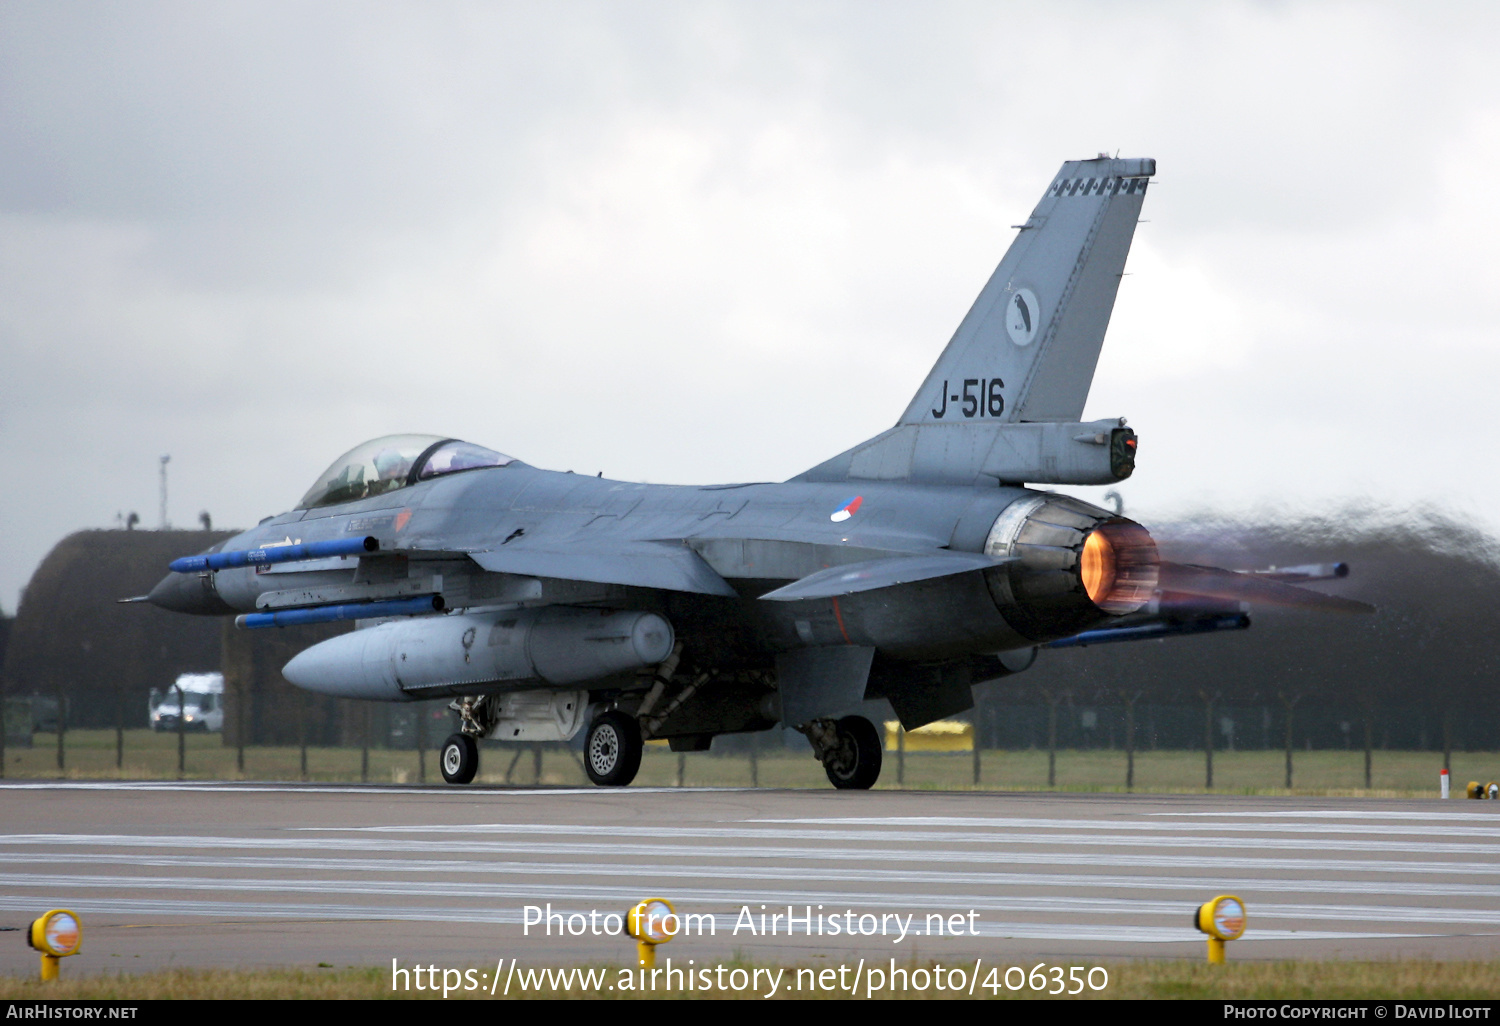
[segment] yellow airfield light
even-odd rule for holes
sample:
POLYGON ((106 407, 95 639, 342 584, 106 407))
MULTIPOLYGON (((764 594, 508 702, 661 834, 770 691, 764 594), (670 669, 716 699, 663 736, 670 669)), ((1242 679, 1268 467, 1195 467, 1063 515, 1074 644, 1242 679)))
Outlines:
POLYGON ((639 902, 630 909, 626 919, 626 932, 638 941, 638 957, 641 968, 653 968, 655 964, 655 947, 671 940, 680 930, 680 921, 671 903, 663 898, 650 898, 639 902))
POLYGON ((41 953, 41 980, 45 982, 58 979, 60 958, 76 954, 80 949, 82 932, 80 919, 75 912, 64 909, 55 909, 46 913, 31 923, 26 935, 28 945, 41 953))
POLYGON ((1194 914, 1194 925, 1200 931, 1209 935, 1207 940, 1208 960, 1210 964, 1223 964, 1225 960, 1225 943, 1239 938, 1245 930, 1247 919, 1244 903, 1236 895, 1221 895, 1200 906, 1194 914))

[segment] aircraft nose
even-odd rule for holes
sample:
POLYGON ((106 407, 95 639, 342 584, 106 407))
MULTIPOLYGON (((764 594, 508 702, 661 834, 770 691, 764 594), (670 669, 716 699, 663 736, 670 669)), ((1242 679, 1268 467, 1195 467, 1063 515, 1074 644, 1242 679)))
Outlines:
POLYGON ((197 615, 218 616, 233 613, 233 609, 219 597, 214 587, 212 572, 198 573, 169 573, 145 596, 148 602, 158 607, 176 612, 197 615))

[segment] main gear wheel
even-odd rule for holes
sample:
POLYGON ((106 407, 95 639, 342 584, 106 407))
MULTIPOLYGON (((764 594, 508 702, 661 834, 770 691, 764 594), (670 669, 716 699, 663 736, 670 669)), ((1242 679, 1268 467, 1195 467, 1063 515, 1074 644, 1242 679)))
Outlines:
POLYGON ((610 710, 596 717, 589 729, 585 744, 585 769, 593 784, 604 786, 626 786, 635 778, 640 766, 644 745, 639 724, 634 718, 618 710, 610 710))

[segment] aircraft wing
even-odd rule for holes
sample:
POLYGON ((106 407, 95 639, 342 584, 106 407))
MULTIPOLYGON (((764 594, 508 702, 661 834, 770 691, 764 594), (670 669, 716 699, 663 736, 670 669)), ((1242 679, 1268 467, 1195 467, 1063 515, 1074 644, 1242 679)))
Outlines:
POLYGON ((1007 561, 975 553, 941 552, 928 554, 884 558, 831 567, 812 574, 760 596, 765 601, 794 601, 835 597, 929 579, 986 569, 1007 561))
POLYGON ((468 553, 471 559, 487 571, 539 577, 733 597, 737 595, 733 588, 693 550, 679 544, 663 542, 622 541, 606 544, 554 546, 518 545, 468 553))

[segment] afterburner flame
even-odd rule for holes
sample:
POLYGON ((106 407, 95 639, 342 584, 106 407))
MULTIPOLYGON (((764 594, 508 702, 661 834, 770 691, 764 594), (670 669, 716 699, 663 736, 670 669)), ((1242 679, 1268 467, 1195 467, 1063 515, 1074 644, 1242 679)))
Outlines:
POLYGON ((1085 589, 1091 600, 1098 604, 1106 601, 1115 584, 1116 574, 1115 549, 1102 530, 1096 530, 1087 537, 1081 556, 1081 575, 1085 589))
POLYGON ((1079 569, 1082 582, 1089 599, 1101 610, 1116 615, 1132 612, 1144 606, 1151 598, 1158 581, 1158 557, 1156 547, 1146 530, 1133 522, 1118 520, 1101 524, 1088 535, 1080 555, 1079 569))

